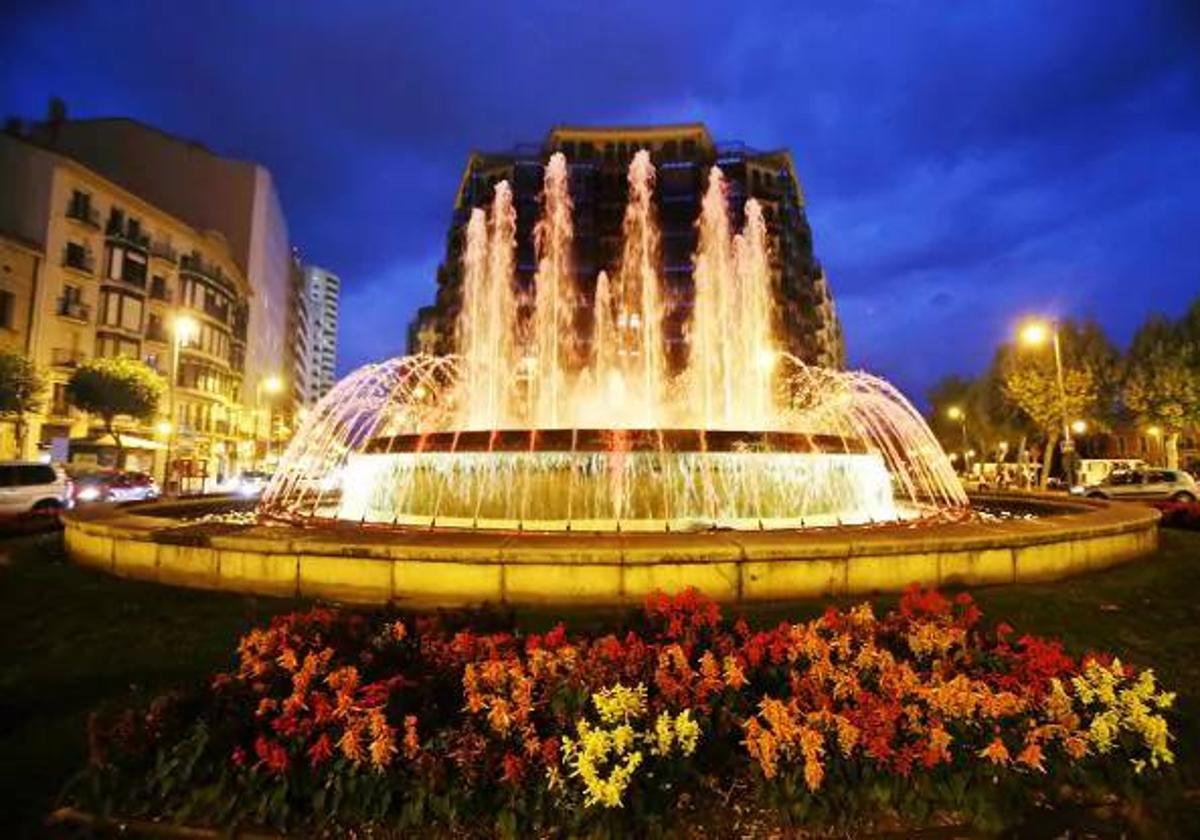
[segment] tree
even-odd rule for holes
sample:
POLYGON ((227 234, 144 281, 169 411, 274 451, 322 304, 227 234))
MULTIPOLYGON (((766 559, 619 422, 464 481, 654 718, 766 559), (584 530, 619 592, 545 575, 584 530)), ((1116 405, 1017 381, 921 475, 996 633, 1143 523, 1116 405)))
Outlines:
POLYGON ((1200 381, 1195 364, 1197 349, 1187 338, 1185 323, 1174 324, 1161 317, 1153 317, 1140 327, 1131 344, 1127 369, 1122 389, 1122 401, 1139 425, 1158 427, 1163 437, 1167 468, 1178 468, 1178 441, 1180 433, 1200 422, 1200 381))
POLYGON ((29 358, 12 350, 0 350, 0 415, 13 418, 18 458, 24 454, 26 428, 26 415, 39 410, 45 388, 45 377, 29 358))
POLYGON ((118 466, 124 463, 124 451, 119 433, 113 423, 118 415, 126 415, 138 420, 149 421, 156 415, 164 386, 163 381, 153 369, 138 360, 119 357, 93 359, 79 366, 67 383, 67 399, 76 408, 100 416, 108 433, 112 436, 117 449, 118 466))

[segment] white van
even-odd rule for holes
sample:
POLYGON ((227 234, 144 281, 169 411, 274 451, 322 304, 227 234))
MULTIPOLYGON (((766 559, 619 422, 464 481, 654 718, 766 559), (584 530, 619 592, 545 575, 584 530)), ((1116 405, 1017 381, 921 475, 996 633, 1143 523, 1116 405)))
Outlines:
POLYGON ((56 514, 70 506, 70 482, 61 468, 44 463, 23 461, 0 461, 0 516, 12 516, 29 513, 56 514))

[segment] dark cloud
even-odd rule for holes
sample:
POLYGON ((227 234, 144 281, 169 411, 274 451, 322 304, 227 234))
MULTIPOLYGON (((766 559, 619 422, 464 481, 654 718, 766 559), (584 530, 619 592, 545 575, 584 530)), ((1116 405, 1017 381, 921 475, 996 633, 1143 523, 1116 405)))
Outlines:
POLYGON ((1200 286, 1200 190, 1200 8, 1193 3, 1009 2, 696 4, 683 2, 580 4, 558 2, 425 4, 195 3, 182 7, 112 1, 97 5, 26 4, 0 27, 0 109, 38 116, 50 94, 64 96, 77 116, 125 114, 269 166, 277 177, 294 239, 309 258, 342 273, 346 283, 341 368, 399 350, 411 311, 430 299, 455 185, 468 151, 540 139, 552 124, 705 119, 719 137, 792 148, 805 186, 818 252, 829 272, 845 323, 852 362, 873 368, 919 395, 941 374, 981 366, 1021 312, 1040 310, 1095 316, 1122 340, 1149 310, 1179 311, 1200 286))

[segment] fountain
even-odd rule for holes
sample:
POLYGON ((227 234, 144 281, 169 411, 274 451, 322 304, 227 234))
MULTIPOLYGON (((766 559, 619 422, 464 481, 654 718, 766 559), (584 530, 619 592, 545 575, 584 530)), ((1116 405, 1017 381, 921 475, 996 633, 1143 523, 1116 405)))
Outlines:
POLYGON ((346 377, 308 414, 256 509, 231 499, 172 499, 129 507, 95 506, 64 514, 65 544, 75 562, 136 579, 234 591, 379 603, 631 603, 652 592, 694 587, 714 598, 740 601, 895 591, 909 584, 974 585, 1050 580, 1126 561, 1155 548, 1157 512, 1087 500, 1024 496, 979 499, 984 510, 973 510, 946 457, 917 411, 895 388, 873 375, 808 366, 779 347, 766 219, 757 201, 746 201, 735 232, 723 173, 713 167, 701 207, 691 289, 674 289, 661 274, 652 159, 640 151, 631 163, 620 262, 587 283, 572 273, 572 210, 567 161, 555 154, 545 168, 541 216, 535 227, 536 274, 528 287, 515 279, 517 214, 509 185, 496 185, 490 208, 473 209, 465 229, 455 355, 411 355, 367 365, 346 377))
POLYGON ((966 510, 967 499, 949 462, 919 414, 897 390, 872 375, 810 367, 777 347, 766 223, 758 201, 745 202, 743 230, 732 232, 726 183, 720 169, 713 166, 697 223, 693 307, 687 326, 686 364, 671 370, 664 324, 676 303, 659 270, 659 238, 653 202, 655 170, 648 152, 639 151, 630 164, 621 261, 611 274, 601 273, 590 298, 571 272, 572 208, 566 159, 556 153, 545 168, 541 217, 535 226, 536 269, 531 316, 521 322, 514 273, 516 219, 508 183, 498 183, 490 210, 474 209, 466 228, 456 356, 407 356, 364 367, 346 378, 316 407, 288 450, 260 505, 265 516, 297 522, 340 520, 405 527, 538 531, 766 530, 861 524, 952 515, 966 510))

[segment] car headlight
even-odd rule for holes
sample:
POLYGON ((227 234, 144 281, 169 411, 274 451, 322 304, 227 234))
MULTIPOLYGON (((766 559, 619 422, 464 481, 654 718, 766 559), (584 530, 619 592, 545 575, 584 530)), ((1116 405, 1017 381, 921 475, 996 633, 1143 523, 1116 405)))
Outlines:
POLYGON ((81 489, 78 493, 78 499, 82 501, 91 501, 98 500, 101 494, 99 488, 93 486, 89 486, 81 489))

